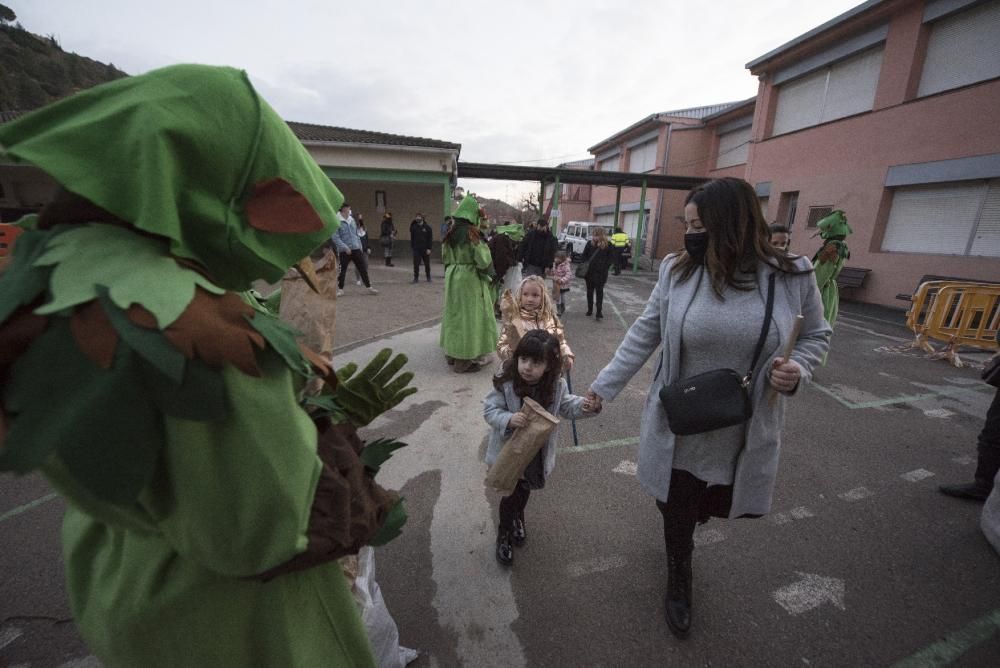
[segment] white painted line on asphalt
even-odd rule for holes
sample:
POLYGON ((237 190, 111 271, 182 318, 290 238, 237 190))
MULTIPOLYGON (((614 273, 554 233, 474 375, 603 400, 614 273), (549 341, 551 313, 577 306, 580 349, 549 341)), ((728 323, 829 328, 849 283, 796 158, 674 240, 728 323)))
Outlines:
POLYGON ((21 514, 34 508, 42 505, 58 497, 57 493, 49 493, 49 494, 10 510, 0 514, 0 522, 3 522, 21 514))
POLYGON ((907 339, 902 339, 896 336, 887 335, 880 332, 877 332, 869 328, 856 325, 850 323, 850 318, 838 318, 836 324, 865 333, 869 335, 890 340, 902 344, 908 343, 907 339))
POLYGON ((852 502, 861 500, 873 496, 874 492, 863 486, 861 486, 840 494, 838 494, 838 497, 845 501, 852 502))
POLYGON ((946 409, 940 408, 936 409, 923 410, 923 413, 925 416, 933 418, 947 418, 955 415, 955 413, 946 409))
POLYGON ((594 573, 604 572, 616 568, 624 567, 627 563, 623 556, 616 556, 607 557, 600 557, 580 562, 577 562, 567 565, 567 571, 570 577, 575 578, 594 573))
POLYGON ((792 519, 788 514, 779 512, 780 513, 774 513, 768 516, 768 519, 772 522, 777 525, 781 525, 786 524, 792 521, 792 519))
POLYGON ((943 668, 958 660, 961 656, 974 647, 990 640, 1000 631, 1000 607, 962 628, 947 634, 943 639, 938 641, 907 658, 893 664, 892 668, 943 668))
POLYGON ((616 473, 634 476, 637 474, 637 463, 626 460, 622 460, 612 471, 616 473))
POLYGON ((696 547, 700 547, 724 541, 726 539, 726 535, 721 530, 715 529, 705 529, 696 532, 693 539, 696 547))
POLYGON ((90 656, 74 659, 59 665, 58 668, 102 668, 102 665, 96 656, 90 655, 90 656))
POLYGON ((950 460, 961 465, 970 465, 976 461, 973 457, 966 455, 955 457, 950 460))
POLYGON ((798 520, 816 516, 807 508, 803 506, 794 508, 789 512, 793 519, 798 520))
POLYGON ((910 482, 916 482, 934 476, 934 473, 921 468, 903 474, 899 477, 910 482))
POLYGON ((844 604, 845 584, 841 579, 800 572, 796 572, 801 578, 797 581, 780 588, 772 593, 773 599, 789 613, 793 615, 798 615, 818 607, 826 603, 830 603, 842 611, 846 609, 844 604))
POLYGON ((15 627, 8 627, 0 630, 0 651, 15 641, 23 635, 23 631, 19 628, 15 627))

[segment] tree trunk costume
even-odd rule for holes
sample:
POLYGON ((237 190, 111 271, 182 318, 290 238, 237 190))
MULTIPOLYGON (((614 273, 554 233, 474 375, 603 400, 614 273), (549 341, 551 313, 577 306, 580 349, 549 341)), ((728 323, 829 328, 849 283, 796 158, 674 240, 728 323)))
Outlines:
POLYGON ((280 118, 255 92, 244 72, 223 68, 178 65, 92 88, 0 127, 6 158, 42 168, 63 187, 55 201, 21 223, 26 229, 0 282, 0 469, 23 473, 39 468, 70 504, 62 527, 69 596, 76 624, 104 666, 312 665, 367 666, 374 664, 363 627, 336 559, 394 536, 405 517, 397 496, 376 485, 373 474, 399 443, 381 441, 365 446, 354 431, 410 394, 408 373, 390 381, 406 360, 385 350, 360 374, 351 364, 335 378, 320 356, 298 345, 289 327, 239 297, 255 279, 277 282, 289 267, 330 237, 343 198, 280 118), (313 417, 300 404, 299 390, 315 370, 328 381, 313 417))
POLYGON ((480 215, 478 202, 471 195, 465 197, 453 215, 455 222, 442 242, 442 256, 446 268, 445 277, 444 311, 441 325, 440 344, 446 356, 456 361, 458 365, 466 365, 493 351, 498 335, 494 314, 490 271, 492 263, 490 252, 485 242, 481 240, 478 225, 480 215))

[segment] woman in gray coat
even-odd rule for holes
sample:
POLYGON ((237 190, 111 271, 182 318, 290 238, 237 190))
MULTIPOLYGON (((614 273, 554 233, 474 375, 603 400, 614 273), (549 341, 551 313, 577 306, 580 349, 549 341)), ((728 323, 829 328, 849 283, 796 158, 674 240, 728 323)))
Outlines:
POLYGON ((691 563, 694 527, 711 517, 758 517, 769 512, 777 468, 786 400, 805 382, 828 348, 831 330, 824 318, 821 299, 808 259, 784 255, 769 245, 769 231, 753 188, 743 180, 725 177, 702 185, 688 193, 685 209, 685 251, 664 259, 660 267, 658 280, 642 315, 632 325, 611 361, 600 373, 587 394, 599 410, 601 400, 612 400, 662 343, 662 351, 641 421, 638 479, 654 498, 663 517, 668 567, 666 614, 669 628, 677 637, 687 637, 691 620, 691 563), (773 310, 761 356, 749 383, 753 414, 745 424, 679 437, 670 431, 658 391, 677 380, 720 368, 731 368, 743 375, 750 366, 764 320, 770 275, 775 274, 773 310), (780 357, 799 314, 805 318, 790 359, 780 357), (773 391, 779 393, 776 401, 768 400, 773 391))

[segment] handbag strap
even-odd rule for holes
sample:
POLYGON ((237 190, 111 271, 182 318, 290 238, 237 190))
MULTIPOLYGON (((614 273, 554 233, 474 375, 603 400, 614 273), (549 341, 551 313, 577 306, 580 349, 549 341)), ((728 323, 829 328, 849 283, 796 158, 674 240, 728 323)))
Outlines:
POLYGON ((775 281, 776 273, 772 272, 769 277, 768 282, 768 292, 764 318, 760 335, 756 345, 752 361, 749 369, 742 382, 744 387, 748 387, 751 381, 753 373, 755 369, 764 345, 769 328, 773 310, 775 281))

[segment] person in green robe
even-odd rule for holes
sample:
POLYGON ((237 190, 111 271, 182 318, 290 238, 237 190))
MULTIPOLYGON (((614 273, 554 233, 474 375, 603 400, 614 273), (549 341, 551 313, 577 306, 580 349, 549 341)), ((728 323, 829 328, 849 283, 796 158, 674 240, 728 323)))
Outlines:
POLYGON ((100 85, 0 126, 0 156, 40 168, 60 184, 56 197, 37 216, 28 216, 0 285, 0 470, 22 473, 40 469, 69 503, 62 530, 70 609, 85 641, 104 666, 373 666, 372 652, 337 558, 393 538, 405 518, 399 497, 373 482, 379 466, 400 443, 383 440, 365 446, 355 431, 410 394, 411 373, 398 373, 406 360, 384 349, 362 372, 350 364, 335 375, 322 357, 297 344, 293 330, 240 296, 256 279, 276 283, 290 266, 331 237, 343 197, 240 70, 182 64, 100 85), (328 381, 311 414, 303 407, 301 390, 315 374, 328 381))
POLYGON ((478 227, 482 215, 477 201, 473 195, 466 195, 452 215, 454 222, 442 242, 442 258, 446 268, 445 277, 444 310, 439 341, 449 363, 457 373, 475 371, 482 367, 481 358, 494 350, 498 336, 492 298, 491 254, 485 241, 481 237, 478 227))
MULTIPOLYGON (((853 231, 848 224, 846 216, 842 210, 836 209, 817 223, 818 230, 817 234, 822 238, 823 244, 812 259, 814 269, 824 308, 824 316, 832 329, 839 313, 839 287, 837 279, 846 261, 851 256, 845 240, 853 231)), ((826 357, 824 353, 823 364, 825 365, 826 357)))

